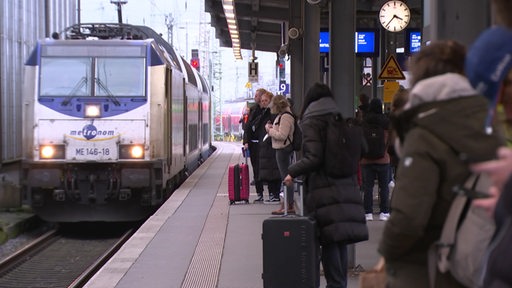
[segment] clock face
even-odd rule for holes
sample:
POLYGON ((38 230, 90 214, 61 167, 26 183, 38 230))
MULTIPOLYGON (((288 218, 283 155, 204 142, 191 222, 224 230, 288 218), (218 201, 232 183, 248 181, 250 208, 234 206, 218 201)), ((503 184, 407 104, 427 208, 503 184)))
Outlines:
POLYGON ((410 19, 410 11, 407 5, 400 1, 388 1, 381 7, 379 15, 379 20, 383 27, 388 30, 392 32, 398 32, 406 28, 409 23, 410 19))

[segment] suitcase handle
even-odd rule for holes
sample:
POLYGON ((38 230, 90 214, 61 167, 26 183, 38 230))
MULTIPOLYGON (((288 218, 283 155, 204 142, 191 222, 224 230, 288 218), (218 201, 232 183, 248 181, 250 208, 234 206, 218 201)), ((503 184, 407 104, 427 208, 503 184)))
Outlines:
POLYGON ((250 153, 248 148, 246 149, 243 145, 242 148, 242 153, 245 159, 245 164, 249 164, 248 161, 249 153, 250 153))
MULTIPOLYGON (((303 196, 303 186, 304 182, 302 179, 298 178, 294 178, 293 183, 297 185, 299 187, 298 192, 299 190, 299 203, 298 207, 300 212, 299 214, 300 216, 304 216, 303 196)), ((284 216, 287 216, 288 206, 287 191, 284 191, 284 216)))

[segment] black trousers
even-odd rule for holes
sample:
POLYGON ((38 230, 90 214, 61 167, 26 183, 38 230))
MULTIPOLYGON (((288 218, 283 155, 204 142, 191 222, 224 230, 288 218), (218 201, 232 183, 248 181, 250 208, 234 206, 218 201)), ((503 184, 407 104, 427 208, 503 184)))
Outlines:
POLYGON ((257 194, 260 196, 263 194, 263 185, 261 181, 259 179, 259 143, 257 142, 249 142, 249 150, 251 162, 253 173, 253 177, 257 194))

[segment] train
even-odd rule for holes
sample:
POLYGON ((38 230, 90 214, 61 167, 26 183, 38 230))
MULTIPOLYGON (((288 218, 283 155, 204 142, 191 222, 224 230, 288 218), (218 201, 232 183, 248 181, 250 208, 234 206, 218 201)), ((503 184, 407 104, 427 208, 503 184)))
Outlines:
POLYGON ((21 178, 22 202, 30 207, 41 219, 51 222, 122 222, 143 220, 152 214, 194 170, 210 156, 214 149, 211 139, 211 90, 206 80, 156 32, 149 27, 117 23, 84 23, 70 26, 63 31, 38 41, 25 63, 23 98, 23 156, 21 178))

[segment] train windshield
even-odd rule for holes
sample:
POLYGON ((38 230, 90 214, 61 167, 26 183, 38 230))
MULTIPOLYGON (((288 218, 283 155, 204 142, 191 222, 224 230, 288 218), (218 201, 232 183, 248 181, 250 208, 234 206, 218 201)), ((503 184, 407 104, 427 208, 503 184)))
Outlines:
POLYGON ((96 79, 95 90, 97 96, 143 96, 144 94, 145 81, 144 72, 145 71, 144 58, 98 58, 96 68, 96 79))
POLYGON ((75 97, 85 96, 132 97, 136 96, 141 97, 145 96, 145 59, 140 57, 127 58, 105 57, 91 58, 93 57, 42 57, 41 61, 40 82, 40 96, 58 96, 75 97))
POLYGON ((92 96, 91 89, 90 80, 92 77, 92 58, 57 58, 45 57, 41 59, 40 86, 40 96, 92 96))

